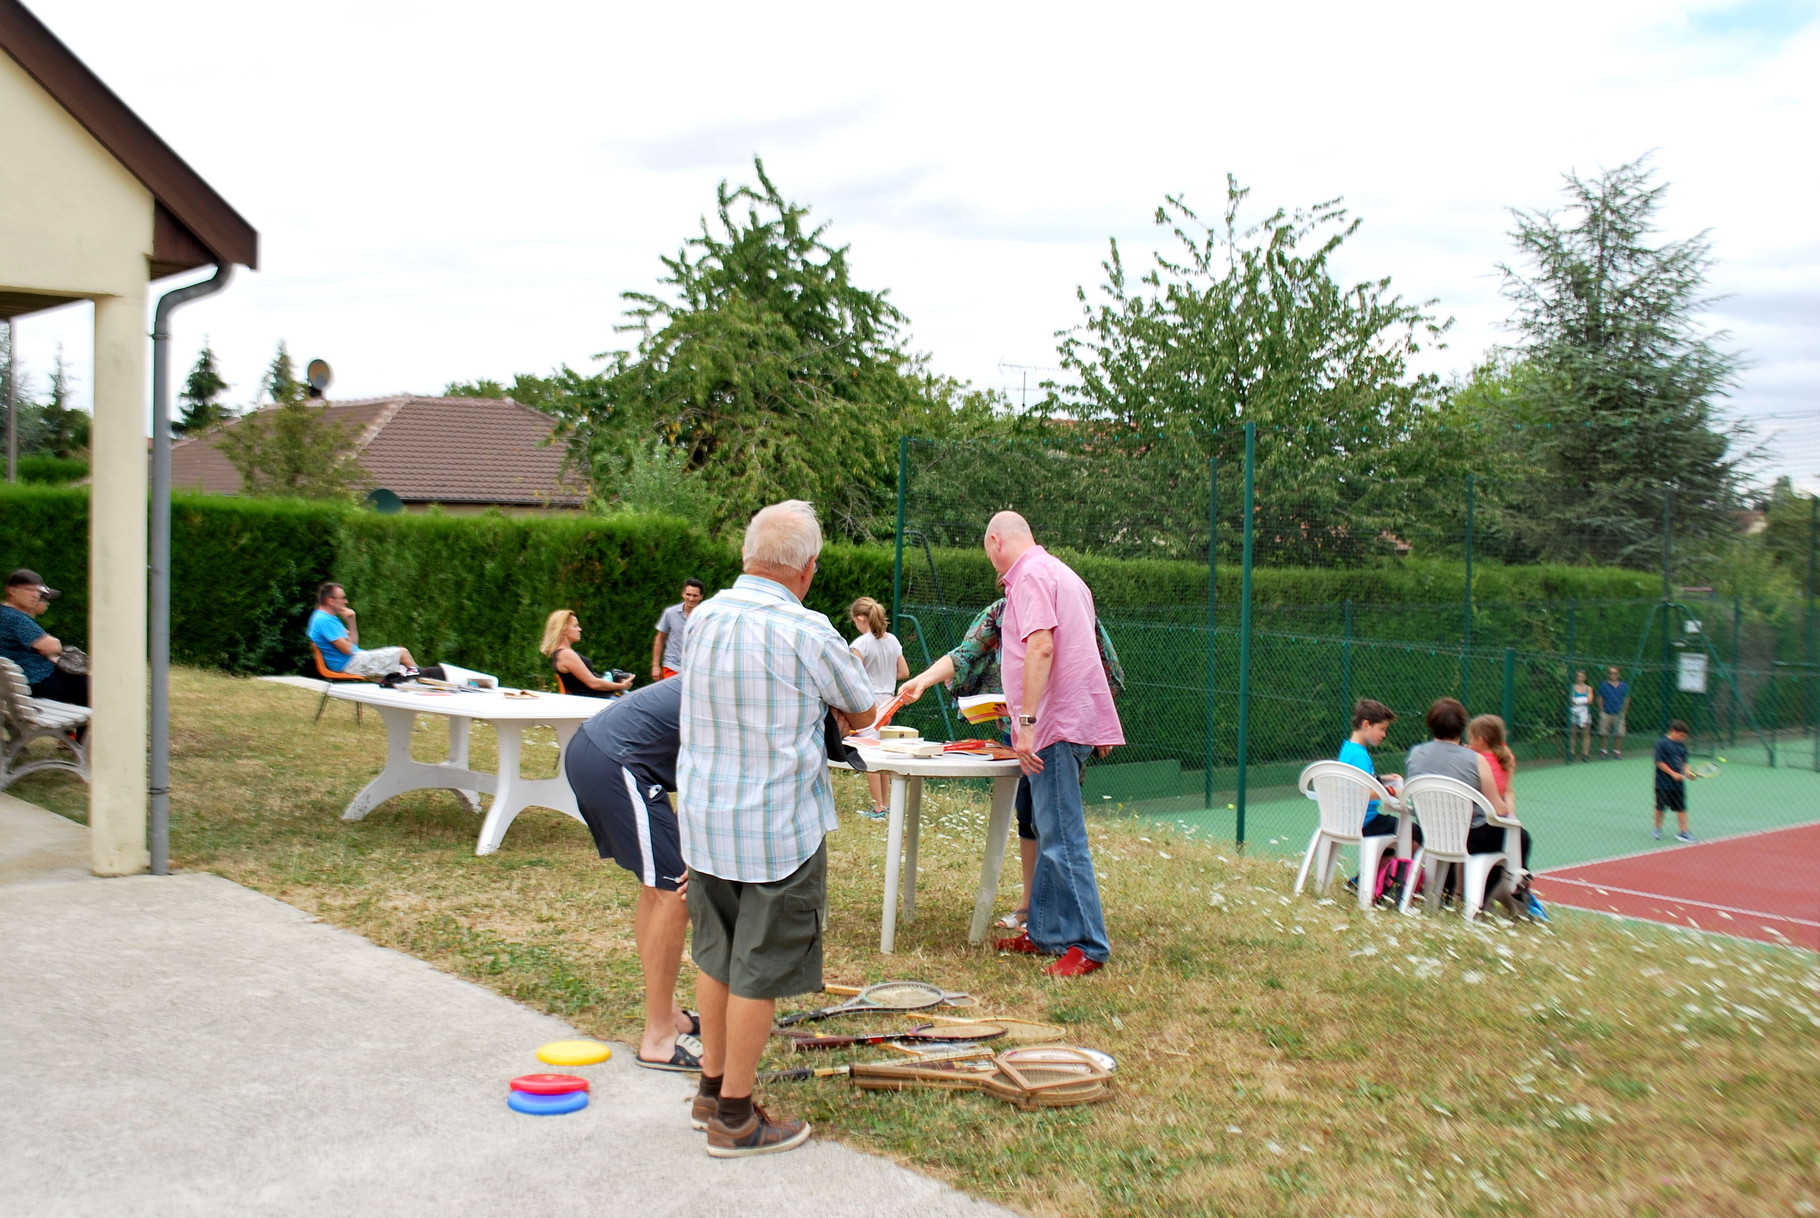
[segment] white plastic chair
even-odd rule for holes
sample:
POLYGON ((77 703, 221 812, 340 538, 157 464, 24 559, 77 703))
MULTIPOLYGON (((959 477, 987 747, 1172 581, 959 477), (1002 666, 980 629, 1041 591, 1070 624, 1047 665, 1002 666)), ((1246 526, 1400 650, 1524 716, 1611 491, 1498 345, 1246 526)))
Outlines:
MULTIPOLYGON (((1483 906, 1489 875, 1496 866, 1519 867, 1521 824, 1516 819, 1501 817, 1481 791, 1453 778, 1436 775, 1409 777, 1402 790, 1403 801, 1422 829, 1425 841, 1415 852, 1411 873, 1427 868, 1425 883, 1428 908, 1432 911, 1440 906, 1442 867, 1458 863, 1462 873, 1461 895, 1463 916, 1470 922, 1483 906), (1504 850, 1469 854, 1466 843, 1475 810, 1484 812, 1487 822, 1506 827, 1504 850)), ((1407 913, 1415 885, 1407 884, 1399 908, 1407 913)))
POLYGON ((32 696, 25 675, 15 662, 0 656, 0 730, 5 737, 0 749, 0 791, 11 785, 17 778, 45 769, 65 770, 88 782, 86 727, 91 716, 88 708, 32 696), (21 762, 33 740, 49 739, 72 756, 55 755, 35 757, 21 762))
POLYGON ((1318 803, 1320 820, 1305 853, 1294 890, 1299 894, 1312 869, 1316 893, 1325 891, 1340 866, 1342 845, 1357 845, 1359 856, 1358 900, 1362 910, 1372 907, 1376 876, 1384 851, 1396 844, 1396 835, 1364 836, 1362 830, 1367 808, 1372 799, 1395 807, 1396 802, 1374 776, 1350 764, 1334 760, 1312 762, 1302 772, 1297 783, 1304 795, 1318 803))

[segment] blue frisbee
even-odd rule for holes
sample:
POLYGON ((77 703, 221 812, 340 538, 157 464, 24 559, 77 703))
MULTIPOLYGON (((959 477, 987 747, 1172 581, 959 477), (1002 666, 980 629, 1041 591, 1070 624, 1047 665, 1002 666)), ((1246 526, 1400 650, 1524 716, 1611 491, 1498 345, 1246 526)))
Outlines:
POLYGON ((551 1095, 535 1094, 513 1090, 508 1094, 508 1106, 518 1112, 533 1115, 560 1115, 578 1111, 588 1106, 589 1096, 585 1090, 551 1095))

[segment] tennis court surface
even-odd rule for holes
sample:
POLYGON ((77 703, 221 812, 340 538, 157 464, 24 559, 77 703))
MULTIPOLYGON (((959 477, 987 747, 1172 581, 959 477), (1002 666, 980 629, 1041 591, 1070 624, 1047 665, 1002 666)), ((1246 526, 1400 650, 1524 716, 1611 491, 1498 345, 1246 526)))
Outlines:
POLYGON ((1540 872, 1535 879, 1535 890, 1546 902, 1820 950, 1820 822, 1690 845, 1540 872))

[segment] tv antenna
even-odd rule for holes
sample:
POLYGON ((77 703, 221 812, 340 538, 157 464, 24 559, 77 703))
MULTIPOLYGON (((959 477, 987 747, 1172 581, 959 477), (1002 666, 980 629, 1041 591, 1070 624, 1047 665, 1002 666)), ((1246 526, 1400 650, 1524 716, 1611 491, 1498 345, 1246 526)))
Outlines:
POLYGON ((1021 380, 1021 403, 1020 410, 1027 409, 1028 374, 1031 371, 1044 372, 1062 372, 1059 367, 1031 365, 1011 362, 1001 358, 997 366, 1001 374, 1010 371, 1019 371, 1021 380))

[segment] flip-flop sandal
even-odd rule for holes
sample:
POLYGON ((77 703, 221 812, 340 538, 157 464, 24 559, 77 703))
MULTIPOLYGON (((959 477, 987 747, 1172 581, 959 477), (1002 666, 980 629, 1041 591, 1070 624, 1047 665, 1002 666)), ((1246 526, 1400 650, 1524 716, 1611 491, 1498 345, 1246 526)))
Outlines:
POLYGON ((654 1070, 676 1072, 697 1072, 701 1071, 700 1052, 700 1042, 693 1037, 684 1034, 679 1036, 668 1061, 660 1062, 646 1059, 641 1056, 634 1057, 636 1062, 641 1067, 654 1070))
POLYGON ((701 1022, 699 1012, 692 1010, 685 1009, 681 1012, 690 1020, 691 1025, 687 1034, 698 1039, 701 1034, 701 1022))

